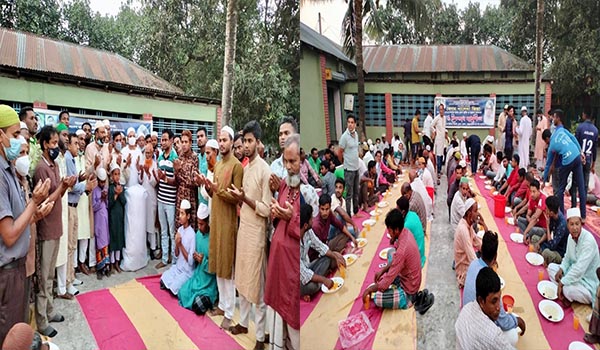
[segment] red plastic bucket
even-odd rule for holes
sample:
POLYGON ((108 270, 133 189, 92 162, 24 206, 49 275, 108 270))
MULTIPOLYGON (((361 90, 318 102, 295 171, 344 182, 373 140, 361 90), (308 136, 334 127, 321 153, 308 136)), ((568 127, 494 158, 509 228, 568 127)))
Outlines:
POLYGON ((497 195, 493 197, 494 201, 494 215, 499 218, 503 218, 505 217, 505 213, 506 197, 503 195, 497 195))

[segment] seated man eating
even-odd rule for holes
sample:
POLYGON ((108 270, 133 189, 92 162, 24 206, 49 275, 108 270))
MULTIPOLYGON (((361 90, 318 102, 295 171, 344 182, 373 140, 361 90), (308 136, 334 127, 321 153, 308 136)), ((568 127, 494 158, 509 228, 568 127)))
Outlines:
POLYGON ((582 228, 582 220, 579 208, 571 208, 567 210, 567 225, 570 235, 568 239, 566 253, 560 265, 553 263, 549 264, 548 269, 548 273, 552 281, 558 284, 558 296, 565 306, 570 306, 571 302, 575 301, 584 304, 591 304, 599 283, 598 277, 596 273, 597 268, 600 267, 600 258, 596 241, 592 234, 588 231, 582 228))
MULTIPOLYGON (((337 219, 344 222, 350 233, 354 236, 360 231, 357 226, 352 219, 345 209, 346 207, 344 195, 345 187, 345 183, 344 179, 339 179, 339 178, 335 180, 335 190, 331 197, 331 208, 332 212, 336 214, 337 219)), ((331 227, 330 232, 330 238, 332 237, 335 231, 335 227, 331 227)))
POLYGON ((422 275, 421 276, 420 254, 413 236, 404 226, 404 217, 398 209, 393 209, 386 215, 385 224, 391 236, 391 241, 394 247, 387 252, 388 264, 375 274, 374 283, 363 292, 363 303, 367 303, 375 292, 374 303, 381 308, 400 309, 407 309, 414 305, 416 310, 422 315, 434 304, 434 295, 425 290, 419 291, 422 275))
POLYGON ((544 258, 545 267, 552 263, 560 264, 565 254, 569 235, 567 228, 566 220, 563 214, 559 209, 560 205, 558 197, 554 196, 550 196, 546 198, 546 215, 549 220, 548 231, 541 236, 533 235, 531 238, 531 242, 534 246, 534 252, 540 253, 544 258))
POLYGON ((477 203, 473 198, 469 198, 465 203, 465 212, 456 229, 454 240, 454 251, 455 269, 456 277, 459 288, 463 288, 467 270, 472 261, 477 258, 475 250, 481 248, 481 240, 476 234, 472 226, 479 221, 479 215, 477 203))
MULTIPOLYGON (((463 305, 466 305, 476 300, 476 280, 479 272, 486 267, 497 268, 497 263, 498 235, 491 231, 486 231, 482 240, 481 254, 481 258, 473 261, 468 268, 466 276, 463 297, 463 305)), ((508 340, 511 345, 516 346, 519 334, 518 335, 517 327, 521 329, 523 335, 526 327, 523 319, 510 314, 506 313, 500 301, 500 312, 499 316, 494 322, 503 332, 504 335, 508 340)))
POLYGON ((465 305, 460 312, 455 324, 455 328, 457 339, 457 349, 466 350, 501 350, 516 349, 510 343, 501 330, 494 322, 498 319, 502 308, 501 303, 501 284, 498 275, 489 267, 483 267, 479 272, 475 281, 476 293, 476 300, 465 305))
POLYGON ((540 181, 533 179, 530 185, 530 195, 528 207, 525 217, 519 216, 517 220, 517 224, 523 235, 524 239, 524 244, 529 245, 533 236, 541 237, 545 235, 547 227, 546 206, 546 196, 540 192, 540 181))
POLYGON ((367 171, 360 177, 360 182, 359 205, 362 207, 363 211, 368 212, 370 207, 374 206, 378 199, 379 192, 385 191, 385 189, 379 188, 379 180, 376 167, 376 162, 373 160, 368 163, 367 171))
MULTIPOLYGON (((348 240, 352 241, 356 247, 358 246, 355 238, 345 225, 332 213, 331 206, 331 196, 323 194, 319 198, 319 213, 313 221, 312 226, 314 233, 322 242, 327 244, 332 251, 341 252, 345 247, 348 240), (331 227, 334 227, 334 233, 330 234, 331 227)), ((312 261, 316 258, 316 251, 311 251, 310 255, 312 261)))
POLYGON ((406 197, 402 196, 396 202, 397 208, 405 218, 404 223, 404 228, 408 229, 412 233, 415 240, 419 249, 420 257, 421 267, 423 267, 426 259, 425 252, 425 245, 424 230, 419 218, 415 212, 409 210, 409 201, 406 197))
POLYGON ((337 252, 333 252, 323 243, 316 237, 312 229, 312 207, 306 203, 301 206, 300 221, 301 234, 300 257, 300 278, 301 284, 300 288, 301 296, 305 301, 309 302, 311 297, 320 290, 321 284, 323 284, 330 289, 333 285, 333 281, 325 276, 331 272, 331 266, 340 265, 345 266, 345 261, 341 254, 337 252), (319 258, 310 263, 308 253, 310 247, 319 253, 319 258))

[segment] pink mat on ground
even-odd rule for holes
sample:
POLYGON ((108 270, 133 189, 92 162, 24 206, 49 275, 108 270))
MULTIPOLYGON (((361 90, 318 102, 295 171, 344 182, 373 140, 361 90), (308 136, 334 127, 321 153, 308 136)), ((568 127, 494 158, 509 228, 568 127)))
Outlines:
MULTIPOLYGON (((548 321, 541 315, 537 309, 539 302, 544 299, 537 291, 538 277, 538 270, 540 267, 530 265, 526 260, 525 256, 528 251, 528 247, 523 244, 516 243, 510 240, 510 234, 515 231, 516 226, 512 226, 506 223, 503 218, 498 218, 493 216, 500 233, 505 241, 510 254, 514 262, 518 272, 526 287, 536 308, 538 317, 545 336, 552 349, 567 349, 572 341, 582 341, 585 331, 580 327, 577 331, 573 329, 572 323, 573 317, 573 308, 564 309, 565 315, 563 321, 556 323, 548 321)), ((493 214, 494 202, 491 193, 484 189, 484 180, 480 179, 476 175, 475 180, 480 192, 485 199, 493 214)), ((544 276, 547 278, 547 271, 544 276)))
POLYGON ((108 289, 103 289, 78 295, 77 299, 98 346, 100 350, 106 349, 115 350, 145 350, 147 348, 134 326, 117 301, 108 289))
POLYGON ((231 336, 217 325, 207 316, 197 316, 195 313, 180 306, 177 298, 165 291, 160 289, 160 274, 153 276, 149 276, 137 279, 155 298, 169 313, 177 322, 184 332, 199 349, 206 350, 215 349, 213 350, 230 349, 244 349, 231 336))

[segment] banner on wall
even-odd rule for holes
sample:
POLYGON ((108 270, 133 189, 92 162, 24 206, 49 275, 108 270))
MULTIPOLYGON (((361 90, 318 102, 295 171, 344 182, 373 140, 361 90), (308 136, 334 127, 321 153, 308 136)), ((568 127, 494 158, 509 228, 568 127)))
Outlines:
POLYGON ((443 103, 445 107, 446 127, 469 128, 493 128, 495 124, 495 113, 496 101, 495 97, 475 98, 445 97, 435 97, 435 115, 439 114, 439 105, 443 103))
MULTIPOLYGON (((74 113, 70 113, 69 124, 69 132, 74 133, 81 128, 83 123, 87 122, 94 128, 95 123, 99 120, 109 120, 111 133, 117 131, 125 133, 128 128, 131 127, 135 129, 137 134, 140 132, 147 136, 152 130, 152 122, 143 120, 127 119, 93 116, 88 116, 74 113)), ((56 126, 59 122, 59 115, 60 111, 41 109, 34 109, 37 114, 40 128, 46 125, 56 126)))

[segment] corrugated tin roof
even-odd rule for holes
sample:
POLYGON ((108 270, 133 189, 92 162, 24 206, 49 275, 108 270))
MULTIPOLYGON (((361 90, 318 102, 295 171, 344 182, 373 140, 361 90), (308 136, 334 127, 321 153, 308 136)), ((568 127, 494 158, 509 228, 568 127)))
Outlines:
POLYGON ((501 71, 534 71, 534 67, 525 61, 502 49, 493 45, 484 46, 474 45, 390 45, 388 46, 364 46, 364 68, 367 73, 398 73, 431 72, 478 72, 501 71))
POLYGON ((43 37, 29 33, 0 28, 0 66, 10 67, 44 73, 56 74, 73 77, 83 81, 105 82, 172 94, 182 95, 184 91, 173 85, 144 68, 117 54, 89 47, 43 37))
POLYGON ((320 34, 305 24, 301 22, 300 25, 300 36, 301 42, 313 47, 319 50, 329 54, 353 65, 355 65, 354 61, 347 57, 343 51, 342 47, 337 44, 326 37, 320 34))

